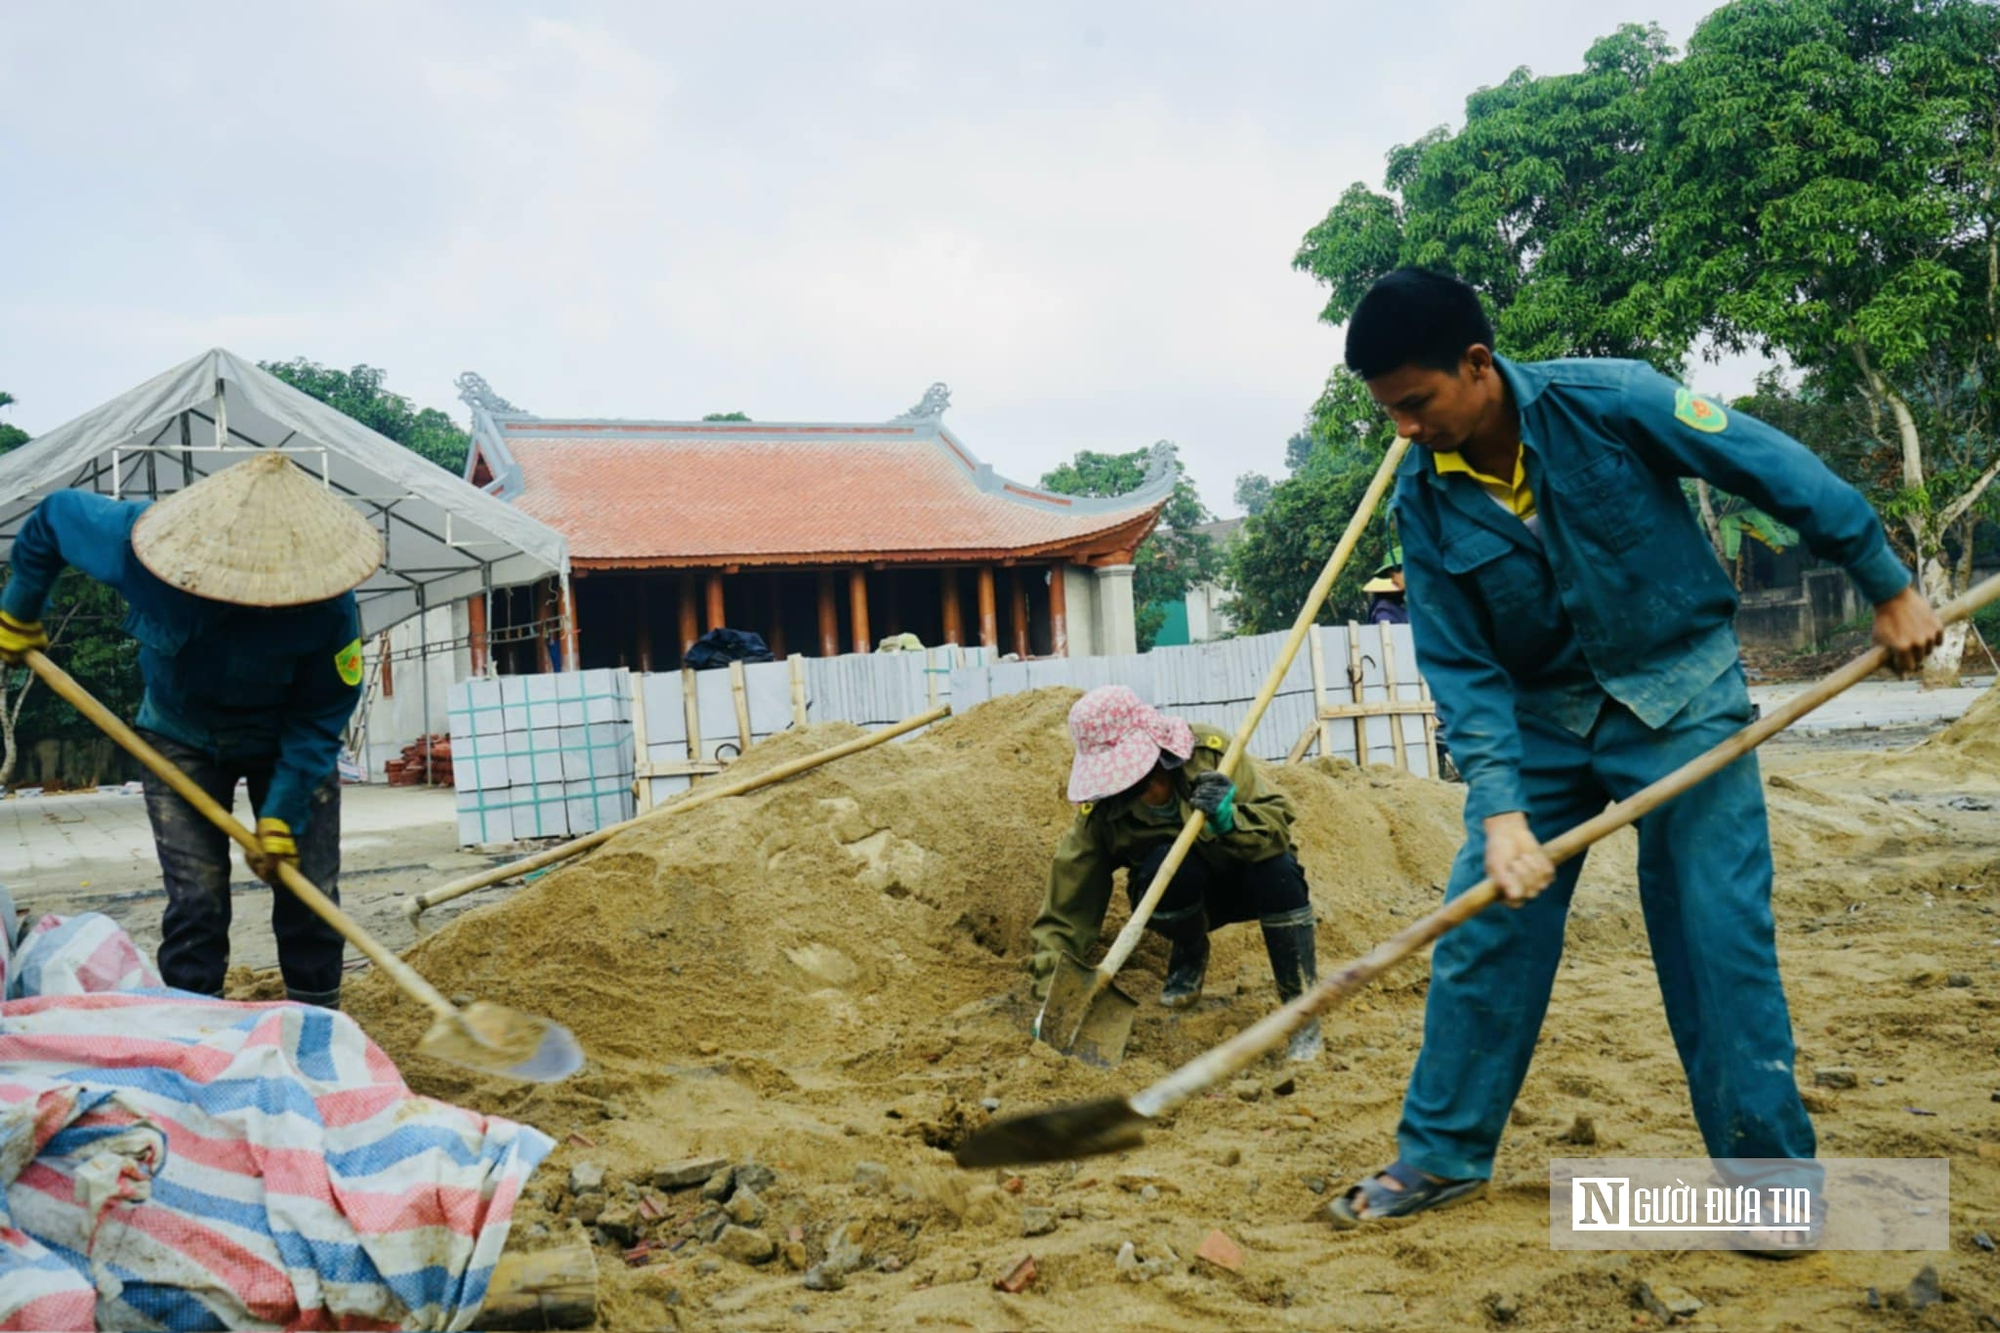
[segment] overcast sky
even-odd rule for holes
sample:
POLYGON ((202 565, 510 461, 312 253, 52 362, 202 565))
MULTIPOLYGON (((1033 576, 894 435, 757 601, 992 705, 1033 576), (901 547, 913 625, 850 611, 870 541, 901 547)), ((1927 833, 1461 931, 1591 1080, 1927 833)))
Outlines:
MULTIPOLYGON (((1282 472, 1282 450, 1339 354, 1338 331, 1316 321, 1323 290, 1289 265, 1301 237, 1355 179, 1379 186, 1384 153, 1437 125, 1461 123, 1465 95, 1525 64, 1542 74, 1575 70, 1589 41, 1627 20, 1660 22, 1680 47, 1711 0, 1549 0, 1513 7, 1449 0, 1362 4, 592 4, 265 3, 0 4, 0 386, 20 399, 6 419, 36 434, 215 344, 248 356, 384 366, 392 389, 465 419, 451 380, 471 368, 516 402, 543 415, 681 418, 734 409, 768 420, 882 420, 912 406, 933 379, 951 385, 950 426, 999 471, 1030 481, 1078 449, 1126 450, 1173 438, 1211 507, 1229 514, 1238 472, 1282 472)), ((1748 388, 1741 366, 1695 372, 1710 392, 1748 388)))

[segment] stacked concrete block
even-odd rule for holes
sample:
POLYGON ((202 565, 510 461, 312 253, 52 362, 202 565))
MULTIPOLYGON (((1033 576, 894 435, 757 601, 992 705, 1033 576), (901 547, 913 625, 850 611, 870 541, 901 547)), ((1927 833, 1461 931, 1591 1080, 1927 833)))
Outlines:
POLYGON ((579 672, 500 677, 462 682, 451 689, 449 709, 461 845, 475 846, 529 839, 574 837, 633 816, 634 751, 629 674, 620 668, 579 672))

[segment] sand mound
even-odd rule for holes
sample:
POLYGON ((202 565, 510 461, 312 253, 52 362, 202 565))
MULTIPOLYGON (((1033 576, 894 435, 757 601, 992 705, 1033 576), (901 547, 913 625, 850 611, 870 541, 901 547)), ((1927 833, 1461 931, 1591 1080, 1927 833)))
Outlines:
POLYGON ((1954 752, 1967 758, 1984 763, 2000 772, 2000 687, 1989 686, 1958 721, 1925 742, 1925 748, 1954 752))
POLYGON ((1859 762, 1858 772, 1877 780, 1926 786, 2000 787, 2000 687, 1988 687, 1955 723, 1915 745, 1871 756, 1859 762))
MULTIPOLYGON (((522 1201, 517 1244, 532 1249, 568 1232, 599 1241, 603 1328, 1119 1327, 1487 1327, 1499 1295, 1518 1306, 1513 1328, 1629 1328, 1637 1281, 1687 1285, 1731 1328, 1872 1327, 1859 1292, 1899 1289, 1916 1267, 1910 1256, 1832 1256, 1754 1278, 1726 1256, 1551 1255, 1547 1245, 1546 1158, 1575 1155, 1580 1115, 1606 1155, 1680 1156, 1701 1151, 1646 955, 1626 833, 1595 850, 1579 893, 1545 1043, 1513 1118, 1491 1199, 1433 1222, 1337 1237, 1313 1217, 1330 1190, 1385 1161, 1421 1027, 1426 967, 1414 962, 1337 1011, 1323 1061, 1297 1070, 1265 1066, 1243 1083, 1191 1101, 1131 1155, 1034 1170, 1015 1180, 954 1170, 942 1150, 989 1116, 1138 1088, 1269 1010, 1274 995, 1254 926, 1220 930, 1204 1000, 1178 1016, 1154 1006, 1160 948, 1143 948, 1126 984, 1143 1001, 1126 1064, 1098 1072, 1027 1041, 1024 960, 1052 849, 1066 822, 1067 690, 997 699, 909 741, 877 748, 760 792, 655 822, 448 924, 410 956, 444 991, 547 1013, 575 1029, 592 1058, 583 1075, 548 1088, 480 1080, 412 1055, 425 1016, 370 973, 349 988, 350 1007, 421 1090, 538 1124, 563 1142, 522 1201), (660 1164, 699 1155, 760 1164, 762 1229, 781 1255, 760 1265, 715 1258, 713 1205, 654 1184, 660 1164), (1240 1275, 1193 1258, 1210 1228, 1224 1229, 1250 1253, 1240 1275), (843 1255, 858 1263, 841 1291, 807 1290, 801 1269, 843 1255), (1041 1276, 1024 1297, 996 1293, 992 1281, 1032 1251, 1041 1276), (607 1172, 601 1196, 571 1193, 570 1168, 588 1163, 607 1172), (665 1247, 624 1265, 614 1251, 637 1238, 665 1247), (1127 1240, 1151 1267, 1121 1273, 1115 1260, 1127 1240)), ((1769 783, 1784 953, 1804 1071, 1841 1063, 1870 1076, 1819 1110, 1827 1152, 1954 1157, 1954 1199, 1988 1197, 2000 1173, 1966 1136, 1988 1137, 1988 1077, 1963 1051, 1992 1043, 1994 846, 1941 840, 1931 818, 1884 803, 1872 778, 1822 788, 1777 776, 1769 783)), ((1460 838, 1461 788, 1322 760, 1267 773, 1298 804, 1300 851, 1319 907, 1322 965, 1352 956, 1434 905, 1460 838)), ((748 772, 852 737, 838 725, 778 737, 739 761, 748 772)), ((2000 1292, 1971 1251, 1943 1273, 1948 1287, 1990 1304, 2000 1292)), ((1937 744, 1978 763, 1991 698, 1937 744)), ((1955 1235, 1990 1222, 1974 1202, 1954 1205, 1955 1235)))
MULTIPOLYGON (((913 740, 869 750, 760 792, 646 824, 489 907, 461 917, 414 949, 410 959, 442 989, 549 1013, 570 1026, 603 1068, 634 1074, 721 1048, 784 1066, 896 1037, 914 1039, 963 1006, 1021 988, 1030 924, 1039 906, 1053 847, 1073 814, 1062 793, 1070 751, 1064 721, 1076 691, 1047 690, 998 698, 913 740), (635 1022, 636 1015, 672 1015, 669 1022, 635 1022)), ((1322 950, 1341 955, 1364 947, 1441 883, 1457 840, 1458 789, 1332 761, 1286 770, 1277 780, 1300 807, 1301 854, 1322 912, 1322 950)), ((804 729, 757 748, 742 763, 751 772, 851 738, 858 729, 842 724, 804 729)), ((1218 974, 1263 960, 1255 930, 1233 930, 1219 939, 1218 974)), ((1140 972, 1160 966, 1157 945, 1141 953, 1140 972)))

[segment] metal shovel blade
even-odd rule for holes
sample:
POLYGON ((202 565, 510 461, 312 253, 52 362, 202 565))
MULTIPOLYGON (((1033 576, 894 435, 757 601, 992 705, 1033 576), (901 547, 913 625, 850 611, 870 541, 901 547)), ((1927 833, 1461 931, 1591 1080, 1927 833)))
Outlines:
POLYGON ((451 1017, 439 1017, 418 1044, 419 1053, 484 1072, 530 1081, 551 1082, 565 1078, 582 1067, 584 1056, 580 1045, 569 1030, 549 1020, 504 1006, 482 1001, 471 1004, 451 1017))
POLYGON ((1064 1052, 1099 1068, 1113 1067, 1123 1059, 1139 1003, 1124 993, 1114 981, 1100 985, 1098 970, 1087 968, 1065 954, 1058 958, 1048 995, 1036 1027, 1037 1038, 1064 1052))
POLYGON ((968 1137, 953 1152, 958 1166, 969 1168, 1045 1163, 1121 1151, 1140 1145, 1148 1119, 1124 1097, 1068 1105, 999 1120, 968 1137))

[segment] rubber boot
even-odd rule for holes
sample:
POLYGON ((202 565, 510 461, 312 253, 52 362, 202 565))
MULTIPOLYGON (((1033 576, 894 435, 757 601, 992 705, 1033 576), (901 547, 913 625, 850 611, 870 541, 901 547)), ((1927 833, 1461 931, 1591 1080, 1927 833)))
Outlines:
POLYGON ((1210 946, 1206 913, 1204 907, 1195 907, 1186 913, 1165 917, 1157 913, 1152 920, 1154 926, 1172 945, 1160 1003, 1171 1010, 1191 1008, 1200 998, 1210 953, 1210 946))
MULTIPOLYGON (((1314 909, 1308 905, 1289 912, 1262 918, 1260 923, 1280 1001, 1289 1003, 1317 982, 1314 909)), ((1319 1056, 1323 1048, 1319 1020, 1315 1018, 1293 1033, 1288 1041, 1287 1056, 1292 1061, 1313 1061, 1319 1056)))

